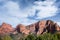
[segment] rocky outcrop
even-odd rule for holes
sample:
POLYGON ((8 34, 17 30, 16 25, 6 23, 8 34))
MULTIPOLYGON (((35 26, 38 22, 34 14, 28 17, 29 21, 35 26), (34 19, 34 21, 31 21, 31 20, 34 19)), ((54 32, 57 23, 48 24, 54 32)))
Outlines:
POLYGON ((0 26, 0 35, 3 34, 9 34, 10 33, 14 31, 12 30, 14 30, 10 24, 4 23, 0 26))
POLYGON ((30 30, 26 29, 26 27, 24 25, 20 24, 16 27, 16 29, 19 33, 28 34, 29 34, 30 30))
POLYGON ((39 34, 43 34, 41 33, 46 32, 46 27, 47 27, 46 25, 46 21, 42 20, 44 21, 38 21, 37 23, 33 24, 32 24, 26 27, 29 27, 30 32, 32 33, 39 34))
POLYGON ((12 27, 10 24, 2 23, 4 24, 0 25, 0 34, 4 34, 13 33, 13 34, 20 33, 27 34, 27 35, 31 33, 39 35, 39 34, 43 34, 47 32, 50 33, 48 32, 53 33, 57 32, 56 31, 60 32, 60 28, 58 24, 50 20, 41 20, 43 21, 39 21, 36 23, 29 25, 26 26, 21 24, 17 25, 15 29, 13 28, 12 27))
POLYGON ((56 30, 59 31, 60 31, 60 27, 56 22, 55 24, 56 30))
POLYGON ((50 20, 41 20, 43 21, 38 21, 38 22, 27 26, 21 25, 21 24, 17 26, 18 28, 16 29, 20 31, 18 32, 26 33, 24 34, 34 33, 38 35, 38 34, 42 34, 48 32, 53 33, 57 31, 60 31, 60 28, 57 24, 50 20))
MULTIPOLYGON (((50 20, 45 20, 47 21, 43 20, 37 23, 38 27, 38 30, 36 34, 42 34, 47 32, 54 33, 57 31, 60 31, 60 27, 54 22, 50 20)), ((37 27, 36 25, 35 28, 37 27)))

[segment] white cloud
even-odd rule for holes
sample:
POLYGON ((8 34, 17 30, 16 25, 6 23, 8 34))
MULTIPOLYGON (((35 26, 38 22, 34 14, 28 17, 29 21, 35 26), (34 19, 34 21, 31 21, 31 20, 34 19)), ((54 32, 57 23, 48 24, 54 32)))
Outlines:
POLYGON ((37 22, 36 20, 26 19, 28 18, 23 18, 20 20, 20 24, 21 23, 25 25, 27 25, 37 22))
POLYGON ((60 22, 56 22, 59 26, 60 26, 60 22))
POLYGON ((31 24, 32 23, 36 22, 36 20, 32 20, 27 18, 29 16, 34 16, 35 14, 35 11, 38 10, 39 10, 39 13, 35 15, 37 15, 38 16, 37 19, 41 19, 49 17, 55 16, 56 14, 57 9, 56 6, 52 5, 54 4, 54 1, 46 1, 42 2, 42 1, 37 2, 39 1, 33 2, 36 4, 32 6, 25 9, 26 10, 21 10, 19 4, 17 2, 9 1, 5 3, 2 7, 0 5, 0 19, 2 22, 6 22, 16 26, 17 24, 21 23, 27 25, 31 24), (3 16, 3 14, 4 14, 4 15, 3 16))
POLYGON ((10 1, 4 6, 6 7, 8 11, 7 11, 9 15, 15 16, 21 18, 22 17, 26 17, 28 15, 23 14, 20 9, 18 3, 17 3, 10 1))
POLYGON ((41 19, 54 16, 56 15, 56 11, 58 10, 56 6, 54 5, 54 1, 45 1, 43 2, 39 1, 35 1, 37 2, 33 2, 37 5, 33 6, 34 10, 39 10, 40 11, 37 15, 38 17, 36 18, 41 19))
POLYGON ((14 28, 18 23, 19 25, 20 21, 18 18, 9 16, 7 15, 2 15, 2 17, 0 13, 0 21, 1 23, 5 22, 9 24, 13 25, 14 28))
MULTIPOLYGON (((36 11, 31 11, 34 9, 28 8, 22 11, 20 8, 20 7, 17 2, 9 1, 2 7, 7 9, 7 14, 13 16, 15 16, 19 18, 24 18, 28 16, 29 15, 34 15, 34 12, 36 11)), ((4 9, 3 8, 3 10, 4 10, 4 9)))
POLYGON ((9 23, 13 25, 14 26, 15 26, 20 23, 23 24, 28 25, 34 22, 37 22, 34 20, 27 19, 27 16, 31 13, 31 9, 26 11, 21 11, 21 9, 19 7, 18 3, 12 2, 13 1, 9 1, 6 3, 4 4, 6 5, 0 6, 1 7, 0 10, 0 21, 3 22, 9 23))
POLYGON ((32 20, 25 18, 21 18, 21 19, 14 17, 13 17, 6 15, 7 16, 3 15, 1 16, 0 17, 0 23, 6 22, 6 23, 10 24, 14 27, 18 25, 16 24, 21 24, 28 25, 33 23, 37 21, 36 20, 32 20))

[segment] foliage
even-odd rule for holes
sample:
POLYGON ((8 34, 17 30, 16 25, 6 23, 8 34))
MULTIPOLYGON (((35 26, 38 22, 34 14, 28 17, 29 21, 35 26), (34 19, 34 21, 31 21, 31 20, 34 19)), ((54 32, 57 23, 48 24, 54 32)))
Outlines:
POLYGON ((11 36, 13 40, 22 40, 24 37, 24 35, 19 33, 17 34, 13 34, 9 35, 11 36))
POLYGON ((9 35, 5 35, 5 36, 0 37, 0 40, 12 40, 12 39, 9 35))
POLYGON ((33 35, 32 34, 28 35, 25 39, 26 40, 35 40, 37 38, 33 35))
POLYGON ((60 40, 60 33, 50 34, 52 33, 44 33, 46 34, 38 35, 30 34, 26 36, 25 36, 22 34, 10 35, 11 36, 7 35, 1 37, 0 35, 0 40, 60 40))
POLYGON ((60 40, 60 34, 56 34, 46 33, 45 34, 39 35, 38 36, 28 35, 26 39, 24 40, 60 40))

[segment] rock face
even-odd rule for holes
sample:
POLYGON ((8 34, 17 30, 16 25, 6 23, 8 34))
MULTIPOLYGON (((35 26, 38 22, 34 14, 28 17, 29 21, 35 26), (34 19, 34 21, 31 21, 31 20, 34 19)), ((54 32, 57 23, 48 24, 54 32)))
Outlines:
POLYGON ((14 30, 11 25, 4 23, 0 26, 0 34, 8 34, 12 32, 14 30))
POLYGON ((43 34, 47 32, 50 33, 48 32, 53 33, 57 32, 56 31, 60 32, 60 28, 59 25, 50 20, 44 20, 40 21, 37 21, 39 22, 29 25, 25 26, 21 24, 17 25, 17 26, 14 31, 14 27, 13 29, 12 26, 8 24, 4 23, 0 26, 0 34, 1 34, 14 33, 12 34, 20 33, 27 34, 27 35, 31 33, 39 35, 39 34, 43 34))
POLYGON ((16 27, 16 29, 19 33, 28 34, 29 34, 30 30, 26 29, 26 27, 24 25, 20 24, 16 27))
POLYGON ((50 20, 43 20, 41 21, 40 21, 36 23, 26 26, 22 25, 21 24, 17 26, 17 31, 18 31, 25 34, 34 33, 38 35, 38 34, 42 34, 48 32, 53 33, 57 31, 60 31, 60 28, 57 24, 50 20))

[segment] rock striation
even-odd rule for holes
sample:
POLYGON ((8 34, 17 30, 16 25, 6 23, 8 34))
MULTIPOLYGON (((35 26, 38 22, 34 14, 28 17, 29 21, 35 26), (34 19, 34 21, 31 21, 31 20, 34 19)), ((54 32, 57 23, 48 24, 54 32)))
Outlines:
POLYGON ((26 27, 24 25, 20 24, 19 25, 18 24, 16 28, 17 32, 25 34, 29 34, 30 30, 26 29, 26 27))
POLYGON ((27 26, 21 25, 21 24, 17 26, 17 28, 18 26, 17 31, 19 30, 19 32, 27 34, 31 33, 38 34, 36 35, 41 34, 48 32, 49 34, 49 32, 51 33, 55 33, 56 31, 60 31, 60 29, 59 25, 54 22, 50 20, 41 20, 43 21, 38 21, 38 22, 27 26))
POLYGON ((2 25, 0 27, 0 35, 3 34, 8 34, 12 32, 13 32, 14 28, 13 29, 11 25, 6 23, 2 23, 2 25))
POLYGON ((56 23, 50 20, 41 20, 43 21, 39 21, 33 24, 25 26, 26 25, 20 24, 15 27, 17 28, 11 28, 13 27, 9 24, 4 23, 1 25, 0 26, 0 34, 6 34, 13 33, 14 34, 19 33, 26 34, 27 35, 31 33, 36 34, 38 35, 43 34, 47 32, 49 33, 50 32, 51 33, 60 32, 60 26, 56 23))

